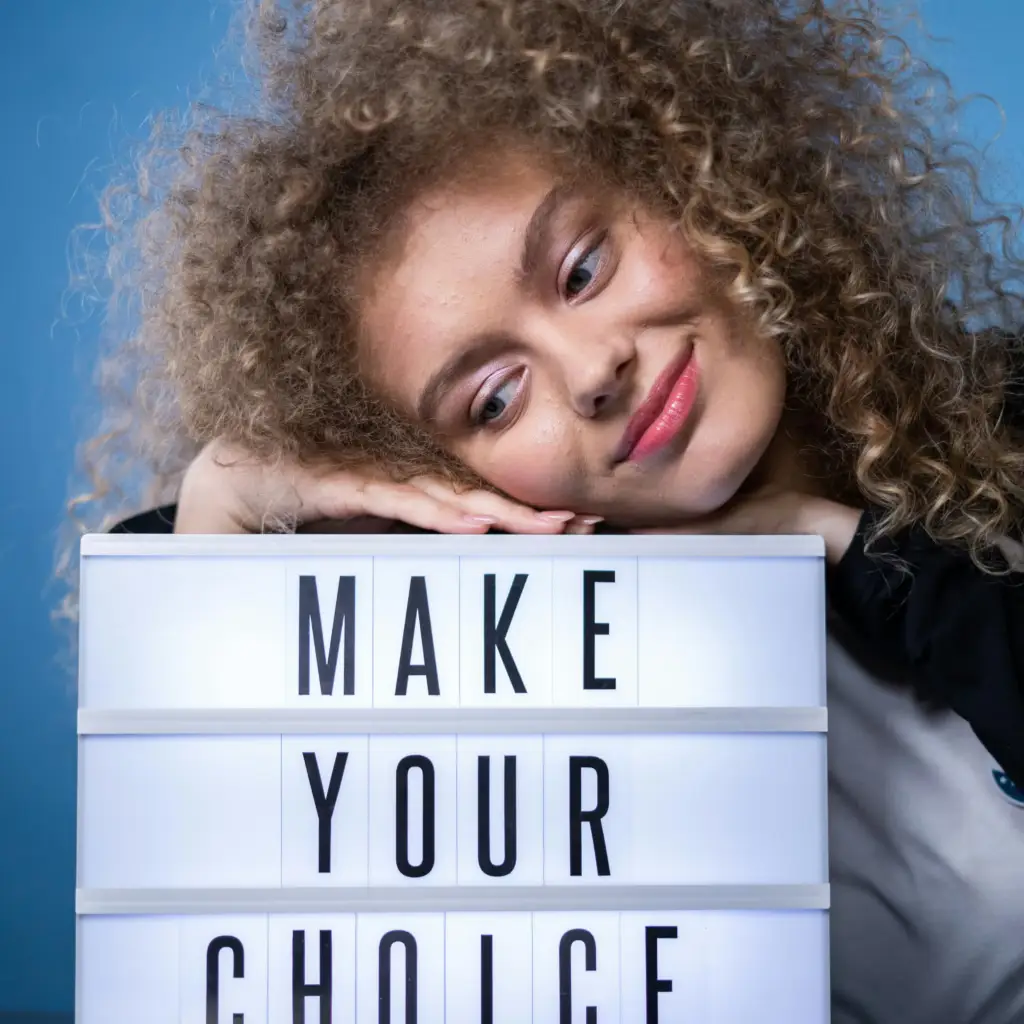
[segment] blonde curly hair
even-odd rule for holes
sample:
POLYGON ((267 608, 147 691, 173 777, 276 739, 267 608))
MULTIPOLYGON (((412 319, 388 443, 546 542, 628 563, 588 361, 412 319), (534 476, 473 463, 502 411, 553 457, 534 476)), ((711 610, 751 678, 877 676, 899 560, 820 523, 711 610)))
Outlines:
POLYGON ((127 295, 134 322, 102 364, 109 421, 84 451, 94 487, 74 505, 84 523, 173 496, 180 474, 199 446, 219 436, 269 457, 385 462, 396 474, 435 469, 458 477, 465 470, 370 390, 358 371, 359 298, 351 284, 373 260, 411 198, 500 142, 526 145, 557 165, 598 175, 677 220, 694 250, 731 299, 784 348, 794 401, 814 413, 837 486, 881 508, 880 533, 922 522, 936 539, 982 552, 1000 535, 1020 535, 1024 508, 1024 450, 1002 415, 1021 316, 1022 262, 1013 249, 1017 211, 984 202, 974 159, 941 124, 957 109, 943 76, 912 56, 872 0, 495 0, 265 0, 252 10, 247 37, 258 94, 244 112, 196 107, 174 133, 166 123, 155 131, 134 187, 114 187, 106 197, 115 309, 127 295))

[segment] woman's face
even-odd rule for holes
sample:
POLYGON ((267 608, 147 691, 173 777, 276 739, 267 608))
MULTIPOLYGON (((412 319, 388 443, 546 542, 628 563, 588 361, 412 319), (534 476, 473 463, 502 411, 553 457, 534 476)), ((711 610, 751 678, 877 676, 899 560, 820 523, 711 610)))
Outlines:
POLYGON ((733 496, 764 455, 779 425, 785 393, 785 369, 779 347, 746 330, 707 289, 683 240, 673 226, 608 193, 567 188, 536 167, 510 160, 499 172, 422 196, 408 212, 400 245, 374 276, 363 317, 368 369, 375 383, 409 415, 432 431, 476 473, 512 497, 538 507, 599 514, 614 522, 653 525, 714 511, 733 496))

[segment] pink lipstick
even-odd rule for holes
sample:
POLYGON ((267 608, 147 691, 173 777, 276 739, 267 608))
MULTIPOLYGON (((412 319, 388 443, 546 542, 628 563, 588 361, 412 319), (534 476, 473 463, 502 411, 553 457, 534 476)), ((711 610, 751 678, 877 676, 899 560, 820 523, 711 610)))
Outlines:
POLYGON ((696 398, 698 380, 697 365, 693 357, 693 347, 689 346, 685 352, 665 369, 655 382, 649 393, 628 423, 615 455, 615 462, 644 460, 662 450, 678 436, 685 424, 696 398))

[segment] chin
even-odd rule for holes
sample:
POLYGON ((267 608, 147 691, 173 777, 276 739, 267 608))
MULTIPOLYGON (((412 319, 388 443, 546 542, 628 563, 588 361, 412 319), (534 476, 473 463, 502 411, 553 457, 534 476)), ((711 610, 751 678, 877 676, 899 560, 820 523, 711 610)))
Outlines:
POLYGON ((762 429, 742 437, 733 438, 730 444, 718 443, 712 446, 690 446, 678 462, 662 493, 674 507, 678 518, 697 518, 714 514, 733 500, 756 475, 768 452, 777 429, 778 419, 764 421, 762 429))

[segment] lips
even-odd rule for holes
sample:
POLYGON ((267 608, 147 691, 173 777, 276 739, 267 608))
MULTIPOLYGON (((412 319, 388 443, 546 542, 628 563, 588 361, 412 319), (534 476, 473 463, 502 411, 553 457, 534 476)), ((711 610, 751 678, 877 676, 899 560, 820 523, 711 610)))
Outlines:
POLYGON ((693 406, 697 388, 697 368, 691 345, 661 373, 648 394, 630 420, 615 452, 614 461, 618 463, 646 459, 669 444, 681 431, 693 406))

